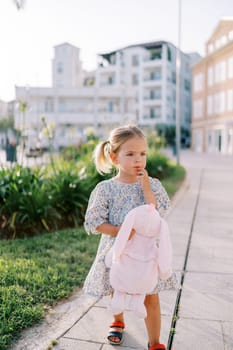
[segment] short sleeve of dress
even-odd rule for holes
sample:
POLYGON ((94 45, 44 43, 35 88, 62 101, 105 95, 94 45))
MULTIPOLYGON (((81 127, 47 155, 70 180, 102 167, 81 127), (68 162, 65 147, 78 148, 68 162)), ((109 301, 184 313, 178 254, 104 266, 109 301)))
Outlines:
POLYGON ((170 200, 167 193, 165 189, 161 183, 158 179, 150 178, 151 187, 156 197, 157 203, 157 208, 161 216, 164 216, 170 205, 170 200))
POLYGON ((87 233, 90 234, 90 233, 97 234, 96 228, 100 225, 105 222, 108 222, 108 192, 107 186, 104 182, 100 182, 94 189, 91 194, 90 196, 88 205, 85 216, 84 227, 87 233))

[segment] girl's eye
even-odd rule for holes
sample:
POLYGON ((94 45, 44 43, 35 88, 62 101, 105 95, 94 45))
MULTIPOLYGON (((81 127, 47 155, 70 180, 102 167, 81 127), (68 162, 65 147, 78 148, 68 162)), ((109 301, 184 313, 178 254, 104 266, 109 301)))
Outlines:
POLYGON ((127 156, 132 156, 134 154, 132 153, 128 153, 127 156))
POLYGON ((146 156, 146 153, 144 152, 140 154, 142 155, 140 156, 146 156))

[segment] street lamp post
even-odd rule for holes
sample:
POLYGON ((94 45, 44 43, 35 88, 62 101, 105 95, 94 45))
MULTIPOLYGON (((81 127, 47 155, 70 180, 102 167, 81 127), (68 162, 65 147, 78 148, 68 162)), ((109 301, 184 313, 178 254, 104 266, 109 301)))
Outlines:
POLYGON ((182 0, 178 0, 178 43, 176 53, 176 160, 178 165, 180 162, 180 119, 181 107, 180 109, 181 96, 180 85, 181 81, 180 77, 181 69, 181 50, 180 52, 181 44, 181 14, 182 0))

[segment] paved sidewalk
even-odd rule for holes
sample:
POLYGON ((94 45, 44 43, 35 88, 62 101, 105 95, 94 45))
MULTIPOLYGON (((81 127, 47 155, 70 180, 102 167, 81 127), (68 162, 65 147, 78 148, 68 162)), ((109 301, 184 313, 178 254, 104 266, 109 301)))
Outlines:
MULTIPOLYGON (((171 209, 167 218, 171 228, 174 251, 174 268, 182 278, 182 291, 168 291, 160 293, 162 316, 162 327, 161 342, 168 344, 169 350, 216 350, 233 350, 233 157, 227 156, 193 154, 191 151, 181 151, 181 162, 188 170, 187 178, 182 188, 175 197, 171 209), (169 332, 178 300, 179 298, 178 319, 174 324, 175 330, 174 336, 169 338, 169 332)), ((71 299, 52 310, 41 325, 24 332, 20 340, 12 349, 17 350, 46 350, 53 339, 58 339, 58 345, 54 346, 53 350, 108 350, 116 348, 107 344, 106 337, 111 316, 107 308, 108 298, 97 300, 78 292, 71 299)), ((129 311, 125 313, 126 328, 124 342, 118 349, 127 350, 139 350, 146 349, 147 338, 143 321, 138 319, 129 311)))

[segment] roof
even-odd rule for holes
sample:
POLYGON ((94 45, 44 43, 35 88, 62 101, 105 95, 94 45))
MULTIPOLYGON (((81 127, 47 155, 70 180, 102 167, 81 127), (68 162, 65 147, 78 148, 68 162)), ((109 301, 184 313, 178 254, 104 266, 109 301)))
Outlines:
POLYGON ((116 50, 105 53, 101 53, 98 55, 105 57, 103 58, 107 59, 112 55, 119 51, 126 49, 137 47, 141 47, 147 49, 153 49, 160 48, 163 44, 167 44, 171 45, 175 47, 174 45, 169 42, 161 40, 162 41, 157 41, 142 43, 135 44, 127 46, 124 47, 116 50))
POLYGON ((220 32, 223 26, 227 23, 230 25, 231 23, 233 28, 233 17, 222 17, 216 26, 211 35, 207 41, 208 44, 212 39, 214 37, 219 33, 217 32, 220 32))

